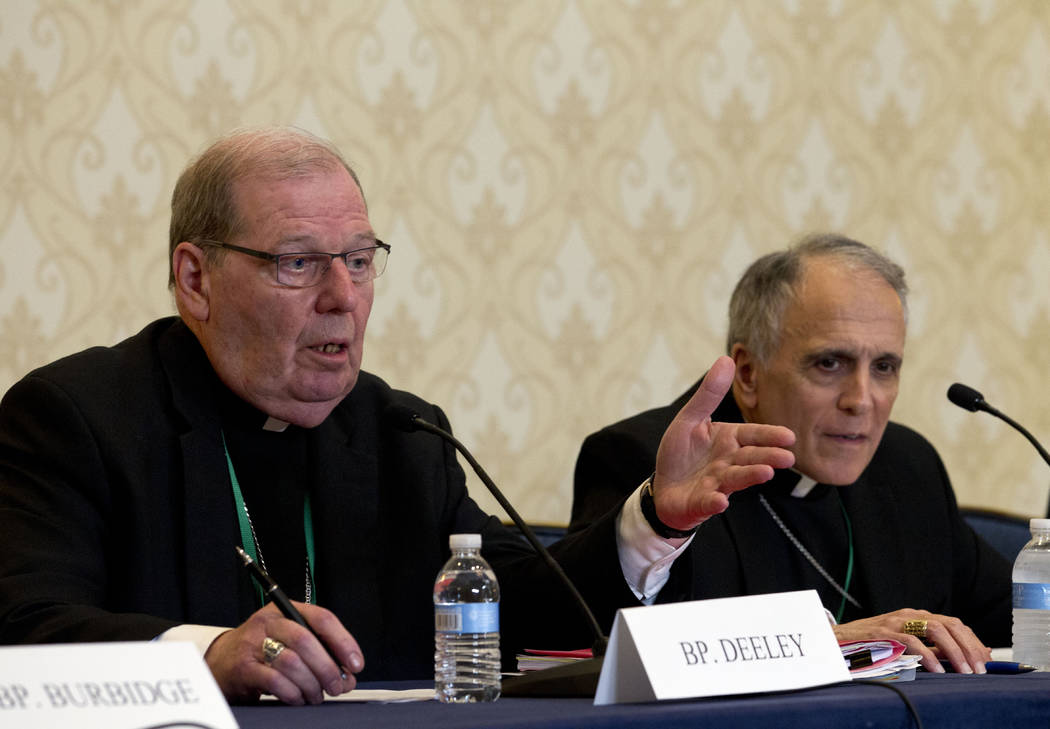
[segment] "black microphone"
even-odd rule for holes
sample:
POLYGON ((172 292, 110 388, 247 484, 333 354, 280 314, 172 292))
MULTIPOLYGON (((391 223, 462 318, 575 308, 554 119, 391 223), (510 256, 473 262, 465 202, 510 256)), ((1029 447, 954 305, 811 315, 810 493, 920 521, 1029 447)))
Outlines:
POLYGON ((997 415, 1000 413, 986 403, 981 393, 961 383, 954 383, 949 388, 947 394, 950 401, 956 405, 972 412, 982 409, 997 415))
POLYGON ((529 672, 519 677, 509 677, 502 682, 501 694, 507 696, 594 696, 604 654, 608 641, 589 606, 565 572, 465 446, 449 432, 420 417, 412 408, 398 404, 390 404, 383 415, 389 424, 405 432, 425 431, 438 436, 452 445, 464 458, 523 535, 567 589, 589 624, 595 638, 593 646, 594 658, 542 670, 529 672))
POLYGON ((961 383, 954 383, 948 389, 947 396, 952 403, 972 412, 983 410, 1001 419, 1025 436, 1036 449, 1046 463, 1050 466, 1050 455, 1034 437, 1022 426, 1015 421, 987 403, 981 393, 961 383))

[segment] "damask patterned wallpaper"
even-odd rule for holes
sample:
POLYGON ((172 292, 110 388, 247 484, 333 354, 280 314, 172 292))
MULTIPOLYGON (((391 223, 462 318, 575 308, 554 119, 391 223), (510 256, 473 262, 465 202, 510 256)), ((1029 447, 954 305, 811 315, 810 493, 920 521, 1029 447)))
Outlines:
MULTIPOLYGON (((584 435, 622 416, 672 400, 722 351, 727 299, 734 281, 752 259, 812 230, 839 230, 887 251, 907 268, 914 293, 904 378, 894 418, 919 429, 939 448, 962 501, 1031 516, 1045 511, 1050 471, 1020 436, 987 415, 965 413, 946 402, 944 391, 955 379, 968 382, 1044 440, 1050 440, 1050 300, 1050 4, 1039 0, 528 0, 136 0, 0 0, 0 391, 36 365, 93 344, 112 344, 173 309, 166 287, 166 236, 170 188, 184 163, 214 137, 240 124, 296 123, 338 143, 360 172, 376 229, 394 247, 387 273, 380 279, 366 346, 365 367, 444 406, 457 431, 530 519, 560 523, 568 519, 574 458, 584 435)), ((472 479, 472 492, 489 509, 495 505, 472 479)))

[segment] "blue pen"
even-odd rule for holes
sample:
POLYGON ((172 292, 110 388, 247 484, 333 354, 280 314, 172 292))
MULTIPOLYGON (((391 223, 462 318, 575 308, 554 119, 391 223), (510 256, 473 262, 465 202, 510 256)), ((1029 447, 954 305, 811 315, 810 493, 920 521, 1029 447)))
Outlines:
MULTIPOLYGON (((1039 670, 1034 666, 1017 662, 1001 661, 989 661, 984 664, 987 674, 1014 675, 1039 670)), ((946 671, 951 672, 954 670, 950 662, 946 658, 939 661, 946 671)))
POLYGON ((1017 674, 1029 672, 1037 670, 1037 667, 1030 665, 1016 662, 998 661, 990 661, 985 663, 986 673, 993 674, 1017 674))

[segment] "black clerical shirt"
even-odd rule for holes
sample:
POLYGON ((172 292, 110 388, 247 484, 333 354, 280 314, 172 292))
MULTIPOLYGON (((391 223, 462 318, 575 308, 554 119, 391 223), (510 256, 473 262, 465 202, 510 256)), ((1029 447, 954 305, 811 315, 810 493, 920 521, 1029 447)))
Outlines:
MULTIPOLYGON (((817 483, 803 497, 792 494, 800 480, 799 474, 789 470, 778 470, 774 480, 752 489, 764 496, 786 526, 832 578, 845 588, 849 561, 850 541, 840 488, 817 483)), ((799 589, 816 589, 822 603, 834 616, 839 617, 843 600, 841 594, 824 579, 763 509, 758 517, 769 521, 755 527, 767 531, 776 547, 767 554, 777 571, 790 576, 786 583, 797 585, 799 589)), ((859 571, 855 564, 848 592, 864 606, 866 596, 859 571)), ((870 615, 870 611, 856 608, 847 601, 839 619, 843 622, 870 615)))
MULTIPOLYGON (((263 428, 269 417, 220 385, 220 413, 226 445, 254 530, 258 552, 265 569, 291 599, 301 601, 305 599, 307 564, 304 525, 304 497, 312 480, 313 468, 309 456, 309 431, 290 424, 281 432, 263 428)), ((230 558, 236 558, 231 548, 230 558)))

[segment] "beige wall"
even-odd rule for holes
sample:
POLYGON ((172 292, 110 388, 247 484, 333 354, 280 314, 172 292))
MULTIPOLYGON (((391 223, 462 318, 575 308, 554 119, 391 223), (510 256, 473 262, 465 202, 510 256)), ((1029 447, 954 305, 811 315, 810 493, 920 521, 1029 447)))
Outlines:
POLYGON ((923 431, 941 451, 962 501, 1028 515, 1044 511, 1050 472, 1020 436, 989 416, 964 413, 947 403, 943 392, 956 378, 972 384, 1043 439, 1050 441, 1048 278, 1050 271, 1050 4, 1040 0, 873 2, 823 0, 510 2, 161 0, 120 2, 0 0, 0 392, 29 368, 91 344, 115 342, 172 309, 166 287, 167 196, 180 169, 209 139, 238 124, 294 123, 334 140, 354 162, 364 182, 376 231, 395 248, 371 320, 364 366, 444 406, 459 434, 531 519, 561 522, 568 517, 573 462, 582 437, 604 424, 677 395, 723 350, 725 304, 733 282, 750 260, 811 229, 838 229, 886 250, 908 268, 914 292, 904 382, 894 417, 923 431))

